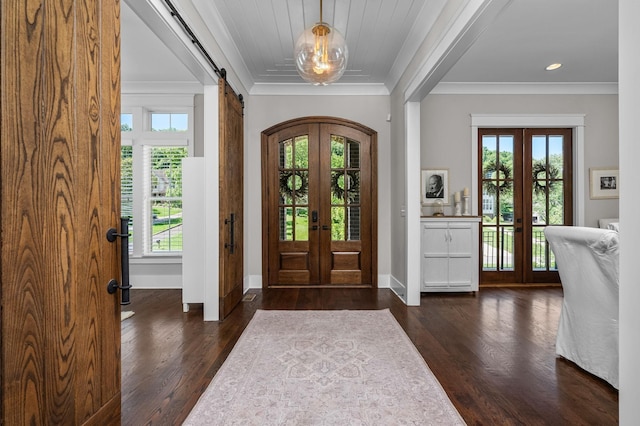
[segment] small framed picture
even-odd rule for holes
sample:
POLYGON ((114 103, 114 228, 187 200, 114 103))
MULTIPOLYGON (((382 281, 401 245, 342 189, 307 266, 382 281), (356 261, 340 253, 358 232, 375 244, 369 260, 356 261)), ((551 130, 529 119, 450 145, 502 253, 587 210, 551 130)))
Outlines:
POLYGON ((590 168, 590 199, 608 199, 619 198, 619 170, 616 168, 590 168))
POLYGON ((443 205, 449 205, 449 188, 448 169, 424 169, 421 174, 421 193, 422 205, 432 205, 437 201, 441 201, 443 205))

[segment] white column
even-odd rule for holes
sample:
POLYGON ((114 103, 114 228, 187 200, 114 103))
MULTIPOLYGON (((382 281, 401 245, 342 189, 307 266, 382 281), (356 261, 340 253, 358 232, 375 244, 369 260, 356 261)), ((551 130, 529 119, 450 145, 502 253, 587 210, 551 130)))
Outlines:
POLYGON ((406 303, 410 306, 420 306, 420 278, 421 274, 420 237, 421 198, 420 179, 421 167, 420 154, 421 150, 420 131, 420 102, 407 102, 405 106, 406 140, 406 186, 407 190, 406 199, 406 224, 407 246, 406 303))
POLYGON ((205 281, 203 311, 205 321, 219 321, 219 188, 218 184, 219 178, 219 150, 218 85, 204 85, 204 143, 205 177, 204 187, 205 199, 205 220, 204 224, 205 242, 205 268, 204 273, 205 281))
POLYGON ((640 11, 640 3, 636 0, 620 0, 618 4, 619 10, 619 144, 620 190, 620 283, 619 290, 620 310, 619 315, 620 333, 620 362, 619 415, 620 425, 636 425, 640 416, 640 363, 640 340, 637 333, 640 328, 640 310, 638 306, 640 299, 640 288, 638 276, 638 247, 640 240, 640 222, 637 215, 640 210, 640 198, 638 192, 640 147, 638 143, 638 117, 640 113, 640 58, 638 52, 637 42, 640 38, 640 27, 637 22, 640 11))

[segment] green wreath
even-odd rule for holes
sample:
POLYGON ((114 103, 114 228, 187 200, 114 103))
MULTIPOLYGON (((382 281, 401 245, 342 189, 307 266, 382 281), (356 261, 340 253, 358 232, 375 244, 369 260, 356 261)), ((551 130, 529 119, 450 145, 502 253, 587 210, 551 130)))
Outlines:
POLYGON ((558 177, 560 173, 556 166, 549 164, 548 166, 543 162, 536 162, 533 167, 532 171, 533 183, 533 189, 536 194, 546 193, 547 189, 551 191, 557 182, 558 177))
POLYGON ((346 174, 336 172, 332 173, 330 185, 331 191, 334 196, 339 199, 345 199, 345 194, 348 202, 354 202, 359 191, 359 174, 355 171, 347 171, 346 174), (343 179, 342 188, 340 185, 340 178, 346 175, 346 179, 349 179, 349 186, 343 179), (350 189, 347 190, 343 189, 346 187, 350 189))
POLYGON ((305 172, 294 170, 286 170, 280 172, 279 186, 281 196, 286 199, 293 199, 294 195, 303 196, 308 192, 308 178, 305 172))
POLYGON ((511 177, 511 168, 507 165, 501 162, 497 168, 494 160, 485 165, 483 172, 483 176, 485 176, 484 187, 486 192, 491 195, 503 194, 507 191, 511 189, 512 184, 511 177), (495 181, 500 182, 498 186, 495 181), (496 178, 493 177, 495 172, 496 178))

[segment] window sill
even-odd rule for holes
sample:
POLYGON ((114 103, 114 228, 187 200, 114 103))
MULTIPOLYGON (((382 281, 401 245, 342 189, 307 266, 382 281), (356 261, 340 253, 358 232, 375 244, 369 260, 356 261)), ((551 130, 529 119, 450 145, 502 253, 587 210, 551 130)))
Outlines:
POLYGON ((182 264, 182 256, 173 254, 171 255, 152 255, 141 257, 135 257, 129 256, 129 264, 182 264))

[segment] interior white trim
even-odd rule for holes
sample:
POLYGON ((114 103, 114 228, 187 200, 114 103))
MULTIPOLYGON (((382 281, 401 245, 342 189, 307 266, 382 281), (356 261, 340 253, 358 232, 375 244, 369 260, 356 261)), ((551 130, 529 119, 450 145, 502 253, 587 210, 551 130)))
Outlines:
POLYGON ((421 44, 424 42, 445 5, 447 0, 433 0, 425 2, 408 35, 404 42, 396 59, 392 66, 386 79, 385 84, 389 91, 392 92, 410 63, 414 58, 421 44))
POLYGON ((586 186, 584 158, 584 126, 585 114, 471 114, 472 166, 472 199, 478 196, 476 192, 478 171, 478 129, 490 127, 501 128, 534 128, 538 127, 559 128, 573 128, 573 172, 574 226, 584 226, 585 220, 585 194, 586 186))
POLYGON ((503 95, 516 94, 528 95, 533 94, 583 95, 588 94, 618 94, 618 84, 614 82, 608 83, 574 83, 570 82, 558 83, 507 82, 439 82, 429 94, 476 94, 480 95, 497 94, 503 95))

